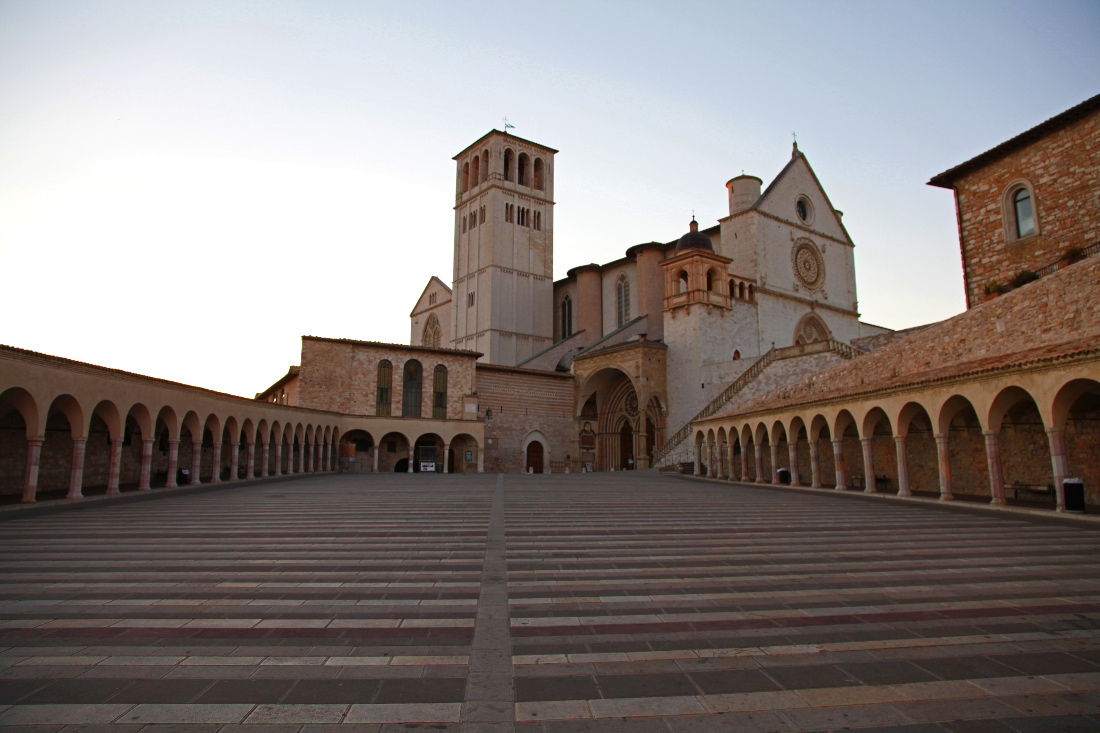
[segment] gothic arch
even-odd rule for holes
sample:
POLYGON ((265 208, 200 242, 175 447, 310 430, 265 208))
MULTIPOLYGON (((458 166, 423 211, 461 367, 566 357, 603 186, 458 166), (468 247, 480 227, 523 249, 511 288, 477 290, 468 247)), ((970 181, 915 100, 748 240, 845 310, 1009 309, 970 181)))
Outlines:
POLYGON ((794 345, 802 345, 832 339, 831 331, 821 318, 814 313, 808 313, 799 321, 795 329, 793 339, 794 345))
POLYGON ((422 345, 427 347, 436 348, 440 348, 442 333, 438 318, 433 312, 429 317, 424 327, 422 337, 422 345))

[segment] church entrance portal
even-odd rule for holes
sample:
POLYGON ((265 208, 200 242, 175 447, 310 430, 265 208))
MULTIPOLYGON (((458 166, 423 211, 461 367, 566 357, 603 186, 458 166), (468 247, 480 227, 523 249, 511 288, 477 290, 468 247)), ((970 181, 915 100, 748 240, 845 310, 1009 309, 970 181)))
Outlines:
POLYGON ((537 441, 533 441, 527 446, 526 464, 525 471, 532 473, 543 473, 543 467, 544 453, 542 444, 537 441))
POLYGON ((620 430, 619 437, 620 435, 620 468, 624 470, 629 470, 634 468, 633 429, 629 423, 624 423, 620 430))

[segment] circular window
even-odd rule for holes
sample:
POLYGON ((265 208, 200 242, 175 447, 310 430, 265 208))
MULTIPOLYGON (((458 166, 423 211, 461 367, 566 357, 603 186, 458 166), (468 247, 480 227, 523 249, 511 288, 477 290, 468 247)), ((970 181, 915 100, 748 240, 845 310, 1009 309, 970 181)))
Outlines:
POLYGON ((809 223, 813 221, 813 207, 809 200, 803 196, 798 199, 796 203, 796 212, 798 217, 802 222, 809 223))
POLYGON ((792 254, 795 275, 804 287, 813 289, 819 287, 823 282, 825 274, 824 261, 816 247, 809 240, 801 240, 796 246, 792 254))

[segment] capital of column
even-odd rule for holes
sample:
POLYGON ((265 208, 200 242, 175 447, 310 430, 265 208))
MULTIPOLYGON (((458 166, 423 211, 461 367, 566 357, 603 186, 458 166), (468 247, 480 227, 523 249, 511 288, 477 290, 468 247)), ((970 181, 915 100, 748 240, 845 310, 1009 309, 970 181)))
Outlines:
POLYGON ((40 447, 44 442, 45 438, 36 436, 34 437, 26 438, 26 442, 29 447, 40 447))

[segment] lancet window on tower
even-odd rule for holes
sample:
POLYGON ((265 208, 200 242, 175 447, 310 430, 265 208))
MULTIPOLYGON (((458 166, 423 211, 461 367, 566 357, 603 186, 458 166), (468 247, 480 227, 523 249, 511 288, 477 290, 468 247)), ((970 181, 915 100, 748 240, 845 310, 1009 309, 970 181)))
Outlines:
POLYGON ((517 178, 517 182, 521 185, 528 186, 530 185, 529 176, 530 161, 529 156, 525 153, 521 153, 518 157, 517 178))
POLYGON ((505 181, 509 181, 513 180, 512 172, 513 158, 513 151, 507 148, 504 150, 503 161, 503 176, 505 181))
POLYGON ((617 327, 621 327, 627 323, 630 319, 630 305, 629 301, 630 293, 630 286, 629 281, 623 273, 618 278, 616 285, 616 317, 617 327))
POLYGON ((544 164, 541 158, 535 158, 534 162, 533 181, 533 187, 538 190, 545 190, 544 169, 544 164))

